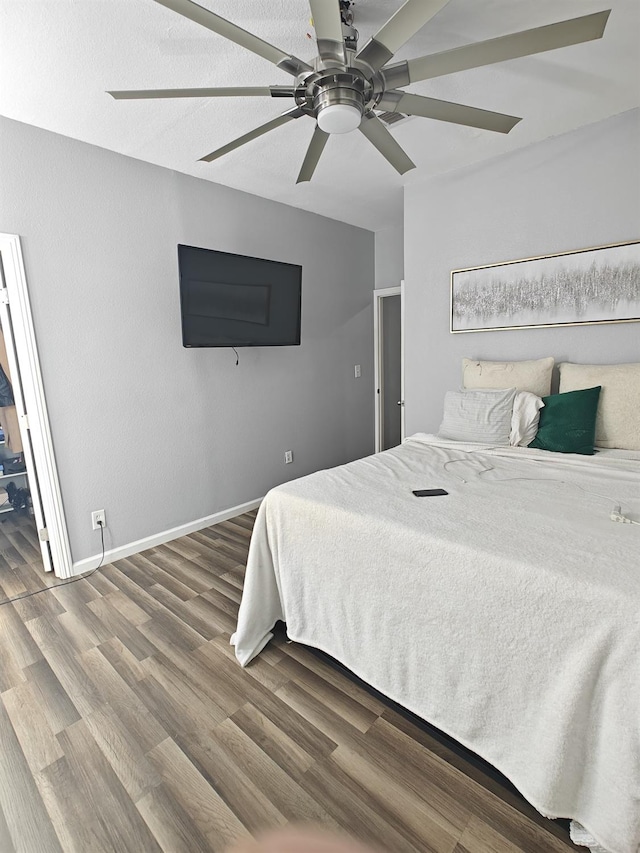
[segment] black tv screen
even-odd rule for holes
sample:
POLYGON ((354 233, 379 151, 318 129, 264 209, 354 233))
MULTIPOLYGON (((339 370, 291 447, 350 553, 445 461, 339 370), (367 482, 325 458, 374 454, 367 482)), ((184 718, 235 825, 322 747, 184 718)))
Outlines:
POLYGON ((196 347, 291 346, 300 344, 302 266, 183 245, 178 246, 183 347, 196 347))

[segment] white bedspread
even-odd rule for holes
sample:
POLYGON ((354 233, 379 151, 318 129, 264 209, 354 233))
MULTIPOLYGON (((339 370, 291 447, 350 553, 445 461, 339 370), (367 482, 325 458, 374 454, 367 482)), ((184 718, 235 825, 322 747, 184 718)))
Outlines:
POLYGON ((268 643, 275 620, 284 619, 291 639, 326 651, 375 688, 468 746, 504 773, 542 814, 578 820, 610 853, 640 853, 640 526, 611 522, 612 505, 620 503, 623 513, 640 521, 640 462, 609 452, 586 458, 519 448, 493 449, 454 443, 419 434, 395 449, 273 488, 260 506, 252 538, 237 631, 232 639, 239 662, 244 666, 268 643), (410 493, 413 488, 446 488, 448 497, 417 498, 410 493))

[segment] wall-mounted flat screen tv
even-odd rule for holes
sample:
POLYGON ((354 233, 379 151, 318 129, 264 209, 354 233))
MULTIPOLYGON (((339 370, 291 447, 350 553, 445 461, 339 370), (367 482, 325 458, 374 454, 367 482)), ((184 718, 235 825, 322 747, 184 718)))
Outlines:
POLYGON ((198 347, 291 346, 300 344, 301 312, 301 288, 302 266, 183 245, 178 245, 183 347, 198 347))

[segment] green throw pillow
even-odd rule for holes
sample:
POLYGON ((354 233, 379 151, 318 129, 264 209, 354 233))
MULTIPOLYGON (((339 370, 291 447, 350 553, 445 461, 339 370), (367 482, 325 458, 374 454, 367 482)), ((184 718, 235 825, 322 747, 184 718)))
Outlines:
POLYGON ((538 431, 534 440, 527 446, 534 448, 557 452, 593 455, 594 451, 597 409, 601 386, 592 388, 572 391, 543 397, 544 407, 541 411, 538 431))

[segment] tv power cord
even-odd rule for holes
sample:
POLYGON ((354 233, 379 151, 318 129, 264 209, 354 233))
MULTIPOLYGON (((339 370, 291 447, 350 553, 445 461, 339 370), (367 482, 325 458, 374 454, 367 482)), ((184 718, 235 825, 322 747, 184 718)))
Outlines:
POLYGON ((101 544, 102 552, 100 562, 94 569, 87 573, 78 576, 57 584, 37 590, 33 592, 27 593, 10 598, 0 600, 0 606, 15 602, 21 600, 71 584, 81 580, 85 580, 97 572, 102 566, 105 554, 104 535, 104 525, 102 521, 98 521, 101 533, 101 544))

